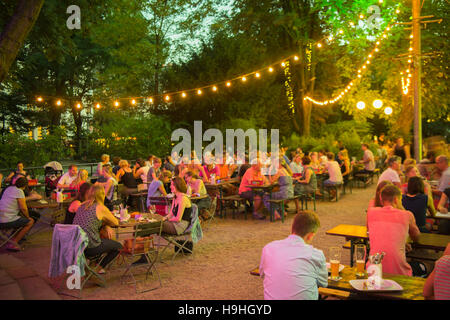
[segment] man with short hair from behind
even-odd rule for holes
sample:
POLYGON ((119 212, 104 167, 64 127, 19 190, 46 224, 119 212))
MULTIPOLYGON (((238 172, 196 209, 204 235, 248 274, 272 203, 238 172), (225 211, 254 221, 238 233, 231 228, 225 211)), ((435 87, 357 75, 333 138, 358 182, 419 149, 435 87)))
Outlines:
POLYGON ((417 226, 413 213, 404 209, 402 205, 402 194, 400 189, 393 185, 387 185, 382 189, 380 194, 382 207, 370 207, 367 212, 367 225, 369 234, 370 250, 370 255, 377 253, 386 252, 382 262, 383 272, 394 274, 412 276, 413 274, 412 268, 406 259, 406 250, 408 235, 413 241, 417 241, 420 234, 419 228, 417 226))
POLYGON ((322 251, 312 246, 312 241, 320 225, 319 217, 315 212, 309 211, 302 211, 295 216, 292 226, 292 233, 286 239, 274 241, 266 245, 263 249, 259 270, 264 284, 264 300, 318 300, 319 295, 318 291, 318 287, 327 287, 328 283, 328 274, 325 257, 322 251))

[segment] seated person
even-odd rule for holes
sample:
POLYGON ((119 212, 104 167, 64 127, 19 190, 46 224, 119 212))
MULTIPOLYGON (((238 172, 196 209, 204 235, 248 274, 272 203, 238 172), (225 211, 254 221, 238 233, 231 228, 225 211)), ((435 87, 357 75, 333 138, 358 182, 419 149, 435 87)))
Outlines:
POLYGON ((80 189, 81 185, 88 181, 88 171, 84 169, 82 169, 78 171, 77 177, 70 185, 70 189, 75 190, 78 192, 80 189))
MULTIPOLYGON (((275 174, 270 176, 269 180, 271 184, 278 183, 279 187, 279 191, 273 191, 270 199, 288 199, 294 197, 294 192, 293 181, 291 176, 286 169, 287 165, 283 158, 279 158, 278 162, 278 166, 277 170, 275 174)), ((270 211, 272 206, 274 207, 274 212, 275 220, 281 219, 280 213, 280 206, 276 204, 269 202, 270 196, 266 194, 263 197, 264 204, 270 211)))
POLYGON ((368 208, 369 207, 381 207, 383 206, 381 202, 381 190, 387 185, 393 185, 390 181, 384 180, 385 181, 381 181, 377 186, 376 190, 375 197, 370 200, 368 208))
POLYGON ((302 158, 301 155, 295 155, 292 162, 290 163, 290 167, 293 174, 301 174, 303 171, 303 167, 301 161, 302 158))
POLYGON ((211 199, 208 194, 203 182, 194 172, 188 171, 185 176, 185 180, 187 184, 188 188, 188 195, 197 196, 208 196, 205 198, 197 201, 197 205, 199 212, 199 217, 205 220, 209 218, 211 214, 209 210, 211 206, 211 199))
POLYGON ((112 158, 113 162, 113 167, 112 171, 115 176, 120 168, 119 163, 121 159, 119 156, 116 156, 112 158))
POLYGON ((161 197, 161 196, 165 197, 167 196, 167 192, 164 185, 168 183, 169 183, 172 178, 172 173, 169 171, 163 171, 159 177, 158 179, 152 181, 148 188, 147 203, 147 207, 150 207, 152 204, 150 198, 153 197, 161 197))
POLYGON ((163 233, 178 235, 183 233, 187 229, 191 222, 192 208, 191 200, 189 198, 186 194, 187 188, 185 181, 179 177, 175 177, 171 183, 171 191, 175 196, 172 202, 171 208, 169 214, 163 218, 163 233))
POLYGON ((10 183, 10 185, 14 185, 16 181, 19 177, 24 177, 28 179, 29 180, 30 178, 23 169, 24 169, 24 166, 22 162, 18 162, 16 171, 11 172, 5 179, 5 183, 10 183))
POLYGON ((78 169, 76 165, 70 165, 68 169, 68 172, 61 176, 61 177, 58 182, 57 187, 59 189, 72 189, 71 185, 74 180, 77 179, 78 169))
POLYGON ((72 224, 75 216, 76 211, 77 211, 81 204, 83 202, 87 200, 86 196, 88 191, 89 191, 92 186, 92 184, 88 182, 82 184, 80 188, 76 198, 72 201, 69 207, 66 212, 64 223, 65 224, 72 224))
POLYGON ((436 165, 439 170, 441 174, 437 188, 432 190, 433 194, 439 198, 440 198, 445 189, 450 187, 450 170, 449 161, 447 157, 443 155, 441 155, 436 158, 436 165))
MULTIPOLYGON (((343 179, 341 169, 337 161, 334 160, 335 157, 333 152, 328 152, 327 155, 328 160, 325 165, 325 169, 326 169, 329 175, 329 178, 324 181, 323 184, 325 186, 331 186, 340 185, 343 183, 343 179)), ((336 197, 336 190, 333 188, 329 190, 332 197, 336 197)))
POLYGON ((294 178, 298 183, 295 184, 294 191, 295 195, 313 194, 317 189, 317 180, 316 175, 311 165, 311 158, 308 156, 304 156, 302 159, 302 164, 304 169, 301 177, 294 178))
POLYGON ((247 199, 251 203, 253 207, 253 217, 262 220, 266 217, 258 212, 264 207, 262 205, 261 196, 255 195, 251 188, 247 187, 252 184, 252 181, 262 181, 263 184, 268 184, 268 181, 266 177, 262 175, 261 170, 261 164, 260 159, 261 158, 257 157, 255 163, 251 165, 251 167, 246 171, 241 180, 239 189, 239 193, 240 197, 247 199))
POLYGON ((102 166, 102 177, 104 182, 98 182, 97 180, 96 184, 102 185, 104 187, 105 191, 105 205, 109 210, 113 210, 113 207, 112 202, 114 201, 115 191, 118 184, 113 174, 111 165, 110 164, 106 164, 102 166))
POLYGON ((310 160, 310 164, 311 168, 315 171, 319 171, 322 170, 322 166, 321 168, 319 157, 317 152, 311 152, 309 155, 311 162, 310 160))
POLYGON ((351 172, 351 167, 350 160, 348 154, 349 153, 345 150, 342 150, 338 152, 338 158, 341 162, 340 166, 343 179, 344 182, 347 182, 350 176, 351 172))
POLYGON ((123 184, 123 188, 119 190, 123 198, 128 198, 127 205, 132 206, 132 198, 128 195, 138 192, 137 186, 137 182, 133 175, 132 169, 131 169, 127 160, 121 160, 119 163, 120 168, 116 175, 116 181, 123 184))
MULTIPOLYGON (((403 194, 407 194, 407 188, 409 179, 412 177, 421 177, 424 185, 424 194, 428 196, 428 206, 433 213, 435 212, 435 206, 434 206, 432 190, 430 185, 427 181, 422 178, 416 166, 412 165, 409 166, 405 168, 405 175, 406 183, 403 184, 401 189, 403 194)), ((407 161, 408 159, 404 160, 407 161)))
POLYGON ((304 211, 297 214, 293 221, 291 235, 285 239, 274 241, 268 244, 263 248, 259 270, 264 286, 264 300, 318 300, 318 287, 327 287, 328 283, 328 274, 325 257, 322 251, 317 249, 312 246, 312 241, 320 225, 319 218, 317 214, 311 211, 304 211))
POLYGON ((423 290, 423 294, 426 300, 432 299, 437 300, 450 300, 450 244, 448 244, 445 250, 443 255, 440 259, 435 262, 435 266, 433 270, 426 280, 423 290))
POLYGON ((85 231, 88 237, 89 241, 88 245, 84 252, 87 258, 96 256, 107 252, 107 254, 98 267, 97 272, 100 273, 105 273, 104 269, 113 261, 123 247, 119 242, 109 239, 101 239, 100 234, 100 230, 104 227, 116 227, 119 225, 119 221, 115 218, 108 208, 104 206, 105 191, 102 185, 95 185, 90 188, 87 196, 87 200, 81 204, 76 213, 73 224, 78 225, 85 231))
POLYGON ((401 188, 401 180, 398 172, 400 168, 400 158, 396 156, 391 156, 387 161, 388 168, 380 175, 378 182, 379 183, 382 181, 387 180, 389 181, 399 188, 401 188))
POLYGON ((146 189, 148 188, 147 181, 148 176, 148 172, 151 168, 146 165, 147 162, 144 159, 138 158, 134 167, 133 168, 133 175, 136 180, 139 184, 145 184, 146 189))
MULTIPOLYGON (((414 215, 417 225, 420 231, 424 233, 429 233, 431 229, 431 226, 426 227, 426 215, 427 209, 431 209, 428 206, 428 196, 424 194, 424 185, 422 179, 418 177, 411 177, 408 182, 407 194, 402 195, 402 204, 405 209, 411 211, 414 215)), ((435 215, 434 206, 432 210, 429 211, 433 217, 435 215)))
POLYGON ((157 180, 161 173, 161 159, 157 157, 153 157, 153 166, 148 169, 147 172, 147 176, 146 181, 147 183, 151 183, 153 180, 157 180))
MULTIPOLYGON (((444 214, 448 214, 448 208, 450 196, 450 188, 446 188, 442 194, 438 204, 438 210, 439 212, 444 214)), ((439 223, 438 228, 438 232, 439 234, 450 235, 450 220, 445 219, 442 219, 439 223)))
POLYGON ((394 185, 386 185, 381 192, 381 200, 383 207, 372 207, 368 209, 367 216, 367 225, 369 233, 370 249, 370 255, 377 253, 385 252, 385 256, 382 262, 383 272, 400 275, 413 276, 412 268, 406 260, 406 250, 408 234, 413 241, 417 241, 420 234, 420 230, 417 226, 413 213, 403 209, 401 205, 402 201, 400 189, 394 185))
POLYGON ((28 200, 37 200, 41 198, 38 194, 33 194, 29 197, 25 197, 24 191, 28 184, 28 180, 24 177, 20 177, 15 181, 15 185, 9 186, 3 190, 0 201, 0 229, 15 229, 22 228, 12 239, 13 243, 8 243, 6 248, 11 251, 20 251, 21 249, 18 244, 30 230, 36 221, 39 219, 40 215, 33 211, 29 211, 26 202, 28 200))
POLYGON ((101 157, 101 162, 99 162, 97 166, 97 170, 96 172, 97 176, 101 176, 103 171, 103 165, 110 164, 110 156, 107 154, 103 154, 101 157))

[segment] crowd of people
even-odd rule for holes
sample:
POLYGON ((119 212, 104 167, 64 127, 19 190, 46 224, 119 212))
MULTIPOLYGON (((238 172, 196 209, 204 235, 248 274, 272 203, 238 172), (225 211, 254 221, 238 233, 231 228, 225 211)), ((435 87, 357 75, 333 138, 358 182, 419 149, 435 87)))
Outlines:
MULTIPOLYGON (((55 188, 72 194, 72 201, 67 210, 65 223, 78 225, 88 234, 89 244, 85 252, 86 256, 108 253, 106 257, 98 267, 101 274, 122 248, 122 244, 114 240, 111 228, 119 223, 113 212, 117 203, 123 203, 132 208, 137 206, 132 195, 141 192, 147 193, 146 206, 152 208, 152 198, 173 195, 174 199, 168 210, 164 214, 163 231, 170 234, 182 234, 190 224, 192 211, 192 196, 202 197, 197 203, 201 220, 207 220, 216 210, 218 192, 214 189, 205 187, 222 181, 223 195, 237 195, 246 200, 246 210, 250 211, 255 219, 265 219, 267 213, 273 209, 275 219, 280 219, 283 213, 277 205, 269 201, 269 195, 256 193, 249 187, 255 183, 277 185, 271 195, 271 199, 291 199, 296 195, 321 194, 321 190, 328 189, 333 199, 336 195, 337 187, 347 182, 352 174, 373 174, 377 166, 386 166, 379 178, 375 196, 368 205, 367 219, 370 241, 370 254, 383 251, 388 253, 383 263, 384 272, 408 275, 422 275, 419 266, 407 263, 405 254, 410 248, 406 240, 408 236, 415 240, 420 233, 431 232, 436 229, 442 234, 450 234, 447 221, 438 222, 432 219, 438 212, 448 212, 450 173, 448 157, 441 155, 435 158, 431 153, 419 165, 411 158, 409 150, 401 138, 389 148, 381 135, 378 140, 381 151, 375 157, 367 144, 361 144, 363 158, 351 160, 345 147, 340 143, 338 154, 325 150, 304 153, 301 148, 294 149, 287 157, 287 148, 282 147, 277 155, 266 153, 213 155, 208 153, 199 159, 194 152, 189 156, 179 156, 175 153, 162 159, 153 155, 130 162, 117 156, 102 155, 94 176, 90 177, 87 170, 78 169, 77 165, 70 165, 67 172, 59 178, 55 188), (433 161, 436 169, 430 171, 430 165, 433 161), (438 177, 437 184, 431 177, 438 177)), ((294 220, 291 236, 284 240, 273 243, 264 248, 260 266, 265 285, 265 297, 269 299, 317 298, 317 286, 325 286, 326 280, 325 257, 320 250, 312 248, 311 242, 320 225, 317 215, 312 212, 301 212, 294 220), (289 265, 297 271, 287 274, 279 272, 289 265), (287 279, 298 276, 298 272, 309 275, 291 282, 287 279), (279 288, 280 284, 284 285, 282 294, 279 288), (280 263, 286 259, 286 264, 280 263)), ((40 216, 27 208, 26 201, 40 199, 41 195, 27 190, 29 177, 20 161, 16 170, 8 175, 4 182, 10 185, 2 190, 0 201, 0 228, 21 228, 8 245, 8 250, 20 250, 20 243, 40 216)))

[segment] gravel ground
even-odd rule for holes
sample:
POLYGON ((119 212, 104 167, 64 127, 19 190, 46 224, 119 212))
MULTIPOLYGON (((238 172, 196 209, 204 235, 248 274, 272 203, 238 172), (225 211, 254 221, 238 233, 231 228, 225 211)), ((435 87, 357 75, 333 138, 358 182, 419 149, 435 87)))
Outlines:
MULTIPOLYGON (((203 239, 195 245, 194 256, 177 256, 172 265, 169 253, 173 253, 173 249, 167 250, 163 257, 166 262, 156 264, 162 280, 162 288, 146 293, 136 294, 133 285, 122 284, 119 266, 113 266, 107 274, 108 288, 102 288, 89 283, 83 291, 83 299, 91 300, 98 299, 110 299, 155 300, 159 299, 176 300, 194 299, 203 300, 246 300, 263 299, 263 287, 261 278, 250 275, 249 271, 258 266, 263 246, 272 241, 285 238, 289 235, 294 214, 295 205, 291 202, 288 216, 284 223, 254 220, 249 215, 246 221, 242 214, 235 219, 231 219, 231 213, 224 219, 217 218, 208 228, 204 229, 203 239)), ((327 258, 329 246, 342 246, 345 242, 344 238, 326 235, 325 231, 339 224, 347 224, 364 225, 367 206, 375 191, 376 184, 363 188, 354 188, 352 194, 341 195, 338 202, 317 201, 317 211, 322 225, 313 241, 314 246, 324 251, 327 258)), ((43 277, 52 283, 47 277, 50 255, 51 231, 34 235, 25 251, 14 254, 32 267, 43 277)), ((349 264, 349 250, 342 250, 342 262, 349 264)), ((61 296, 66 300, 71 297, 61 296)))

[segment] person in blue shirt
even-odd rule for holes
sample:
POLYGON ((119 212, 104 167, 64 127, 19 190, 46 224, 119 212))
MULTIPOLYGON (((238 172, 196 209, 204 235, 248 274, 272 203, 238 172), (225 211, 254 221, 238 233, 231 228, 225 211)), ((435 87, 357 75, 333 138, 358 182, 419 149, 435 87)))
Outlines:
POLYGON ((259 268, 260 275, 263 279, 265 300, 318 300, 319 295, 318 291, 318 287, 327 287, 328 283, 328 274, 325 257, 322 251, 315 248, 311 245, 313 239, 317 231, 320 226, 320 222, 317 214, 311 211, 302 211, 295 216, 292 226, 292 233, 286 239, 274 241, 268 244, 263 248, 261 260, 259 268))

